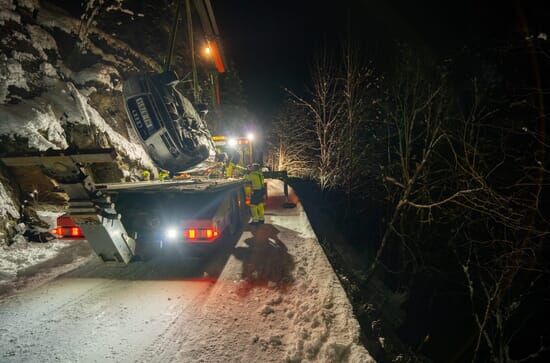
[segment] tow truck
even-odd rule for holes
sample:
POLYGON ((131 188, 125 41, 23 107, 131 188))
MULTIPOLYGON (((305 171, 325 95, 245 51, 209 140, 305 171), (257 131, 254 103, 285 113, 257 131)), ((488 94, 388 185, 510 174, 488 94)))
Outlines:
POLYGON ((224 236, 238 232, 248 217, 248 211, 246 207, 243 180, 213 179, 205 177, 194 177, 182 180, 103 183, 94 183, 92 171, 94 166, 105 168, 115 164, 117 155, 113 149, 91 150, 54 150, 16 155, 5 155, 0 159, 7 168, 26 168, 37 165, 44 174, 57 182, 59 189, 66 192, 69 198, 67 212, 55 232, 68 239, 85 238, 101 260, 128 263, 142 256, 141 251, 151 251, 151 247, 160 248, 201 248, 213 246, 224 236))

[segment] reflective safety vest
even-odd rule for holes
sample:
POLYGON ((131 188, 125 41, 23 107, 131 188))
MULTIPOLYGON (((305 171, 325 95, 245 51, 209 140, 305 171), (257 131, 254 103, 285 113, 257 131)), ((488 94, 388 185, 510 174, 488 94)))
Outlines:
POLYGON ((231 178, 233 176, 233 172, 235 167, 235 163, 231 162, 230 162, 226 165, 225 170, 225 177, 231 178))
POLYGON ((254 190, 260 190, 264 188, 264 177, 261 171, 251 171, 245 178, 251 182, 253 191, 254 190))

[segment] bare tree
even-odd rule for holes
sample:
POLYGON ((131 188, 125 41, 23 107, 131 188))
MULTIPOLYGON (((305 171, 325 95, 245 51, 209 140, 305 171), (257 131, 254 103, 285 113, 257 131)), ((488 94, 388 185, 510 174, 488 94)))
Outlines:
POLYGON ((513 323, 520 313, 521 308, 532 295, 541 293, 536 291, 548 272, 545 266, 543 247, 550 230, 550 223, 541 211, 539 201, 541 191, 544 187, 541 169, 546 170, 536 156, 546 152, 548 145, 541 145, 536 133, 529 133, 511 128, 501 121, 502 112, 485 110, 474 83, 474 100, 470 112, 462 121, 454 139, 456 147, 453 151, 459 170, 457 181, 462 184, 474 183, 481 191, 457 198, 452 201, 462 212, 463 225, 456 232, 461 235, 462 244, 455 244, 455 252, 462 268, 472 308, 473 319, 477 327, 477 334, 473 346, 473 362, 484 356, 495 362, 517 362, 537 358, 548 349, 541 339, 540 348, 525 357, 513 358, 510 353, 511 344, 525 326, 513 323), (521 146, 508 147, 510 139, 522 140, 521 146), (500 121, 500 127, 495 127, 495 119, 500 121), (495 140, 499 141, 495 147, 495 140))
POLYGON ((477 328, 477 335, 472 344, 473 362, 482 356, 496 362, 514 362, 537 357, 547 349, 542 341, 539 349, 525 358, 513 359, 510 354, 511 343, 522 327, 512 323, 519 307, 529 295, 535 293, 537 283, 547 272, 541 259, 543 241, 549 234, 549 222, 540 211, 538 201, 540 186, 540 164, 530 156, 528 150, 540 151, 538 138, 523 137, 524 147, 508 148, 507 139, 518 138, 513 129, 495 127, 495 119, 501 119, 498 110, 488 109, 481 100, 476 81, 473 86, 472 101, 464 116, 449 102, 444 82, 432 88, 423 83, 423 91, 417 88, 418 73, 414 71, 412 79, 401 78, 406 84, 396 95, 388 114, 393 125, 396 165, 390 164, 385 179, 393 188, 394 209, 367 278, 371 277, 388 242, 398 239, 415 264, 417 255, 424 249, 418 237, 405 233, 404 226, 411 226, 418 234, 423 223, 444 223, 452 228, 451 238, 446 245, 453 249, 461 265, 471 303, 473 320, 477 328))
POLYGON ((389 199, 393 201, 393 207, 378 249, 366 276, 367 283, 380 263, 383 252, 393 236, 401 236, 401 242, 414 259, 414 253, 408 246, 406 238, 402 234, 396 233, 397 224, 405 208, 411 205, 420 188, 421 180, 426 177, 426 167, 439 146, 445 141, 446 135, 443 128, 447 115, 448 100, 445 93, 445 81, 444 76, 435 82, 427 82, 418 62, 402 64, 400 69, 397 73, 396 80, 389 90, 389 95, 385 104, 385 114, 387 118, 388 128, 392 132, 386 136, 391 140, 392 149, 390 153, 395 156, 395 162, 386 166, 383 177, 388 186, 389 199))
POLYGON ((344 119, 341 125, 344 134, 345 148, 341 162, 342 177, 347 197, 347 210, 350 211, 353 194, 362 190, 368 179, 366 172, 367 159, 369 158, 367 141, 370 133, 369 117, 373 114, 372 110, 378 101, 376 93, 377 82, 372 67, 360 56, 359 47, 348 41, 343 49, 341 72, 341 83, 340 97, 342 98, 343 114, 344 119))
POLYGON ((303 108, 296 106, 292 100, 288 100, 283 108, 273 122, 269 140, 268 164, 275 170, 286 170, 289 175, 304 178, 315 178, 314 172, 316 169, 315 144, 315 136, 312 129, 311 121, 303 111, 303 108))
POLYGON ((550 222, 544 211, 544 196, 549 188, 545 181, 549 173, 544 156, 548 148, 541 124, 544 120, 539 86, 530 110, 522 110, 518 118, 503 108, 524 105, 527 101, 516 102, 501 94, 497 97, 490 94, 492 87, 479 85, 474 79, 470 91, 451 87, 446 68, 436 67, 407 56, 384 88, 385 97, 381 102, 369 89, 378 85, 371 71, 347 48, 339 62, 327 56, 319 57, 313 69, 311 90, 307 97, 291 94, 297 120, 287 117, 279 123, 279 135, 291 133, 299 138, 287 144, 279 137, 274 157, 278 164, 298 165, 296 170, 316 165, 316 176, 322 189, 337 189, 350 197, 356 193, 365 194, 369 181, 386 191, 384 196, 374 195, 387 209, 378 248, 362 282, 368 283, 380 266, 393 275, 399 275, 400 286, 411 286, 406 283, 420 272, 438 268, 434 256, 454 254, 458 263, 451 267, 439 267, 455 279, 462 274, 465 292, 469 297, 475 334, 453 360, 463 360, 465 355, 473 361, 516 362, 540 357, 547 349, 542 340, 539 349, 523 357, 513 357, 511 346, 524 327, 516 322, 525 303, 545 294, 540 289, 549 278, 545 247, 550 231, 550 222), (380 122, 369 114, 374 104, 384 116, 380 122))
POLYGON ((80 25, 78 33, 78 36, 80 40, 80 48, 84 49, 86 44, 88 40, 88 34, 91 27, 94 26, 97 21, 97 17, 103 12, 112 11, 116 10, 125 11, 122 6, 125 0, 88 0, 83 2, 84 10, 80 18, 80 25))
POLYGON ((340 84, 337 65, 333 58, 324 53, 316 58, 312 71, 312 86, 310 90, 310 99, 303 98, 289 91, 298 106, 303 107, 312 121, 312 126, 316 141, 315 150, 318 158, 317 167, 317 178, 322 189, 329 189, 341 185, 342 177, 340 165, 345 156, 345 129, 341 126, 344 119, 344 107, 340 94, 340 84))

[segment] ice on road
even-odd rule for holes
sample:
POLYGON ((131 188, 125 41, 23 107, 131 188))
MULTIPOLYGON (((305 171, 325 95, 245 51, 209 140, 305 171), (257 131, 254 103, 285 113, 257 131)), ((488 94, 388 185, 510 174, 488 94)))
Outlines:
POLYGON ((283 209, 282 182, 270 181, 265 226, 247 229, 236 241, 229 243, 203 265, 195 261, 159 258, 152 261, 125 266, 104 264, 96 259, 37 288, 28 289, 0 301, 0 362, 38 361, 85 362, 291 362, 369 362, 374 361, 359 341, 359 327, 343 289, 314 235, 306 215, 294 194, 290 197, 299 204, 293 209, 283 209))

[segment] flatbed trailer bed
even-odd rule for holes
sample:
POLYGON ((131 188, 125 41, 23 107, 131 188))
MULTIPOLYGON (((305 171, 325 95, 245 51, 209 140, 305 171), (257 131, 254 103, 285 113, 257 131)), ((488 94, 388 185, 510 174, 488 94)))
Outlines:
POLYGON ((242 180, 232 179, 210 179, 205 177, 180 180, 168 181, 145 181, 129 182, 95 184, 96 189, 109 193, 114 193, 122 191, 129 192, 133 191, 140 192, 162 192, 167 191, 188 192, 192 193, 201 192, 218 191, 226 188, 244 184, 242 180))

